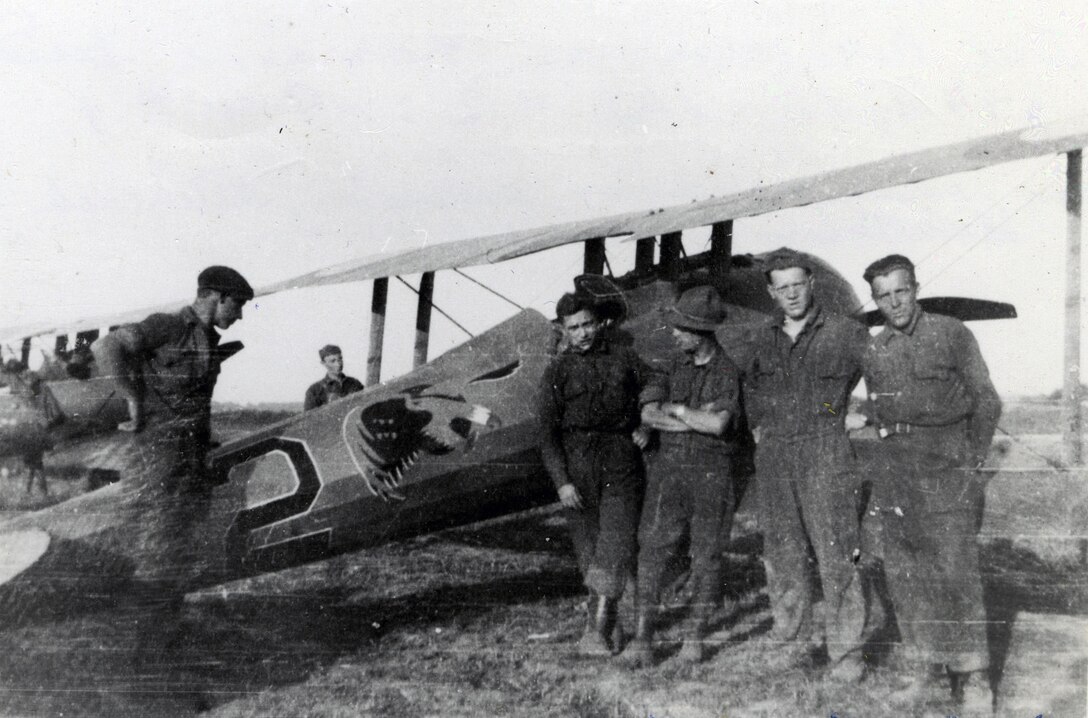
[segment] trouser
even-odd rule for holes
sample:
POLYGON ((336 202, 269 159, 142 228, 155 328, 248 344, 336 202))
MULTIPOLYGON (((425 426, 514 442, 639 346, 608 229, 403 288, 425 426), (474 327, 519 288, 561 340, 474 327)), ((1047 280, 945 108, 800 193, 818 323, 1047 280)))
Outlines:
POLYGON ((164 421, 150 424, 145 430, 132 436, 122 459, 122 499, 125 509, 139 528, 135 540, 134 592, 132 598, 140 605, 147 607, 145 624, 171 619, 194 575, 197 561, 203 557, 203 544, 196 532, 197 525, 205 517, 210 506, 210 491, 204 466, 208 443, 207 426, 190 422, 164 421))
POLYGON ((564 437, 564 446, 570 479, 581 495, 583 509, 564 511, 585 586, 594 593, 610 598, 620 598, 626 583, 633 572, 637 547, 637 534, 643 487, 640 453, 628 434, 584 432, 571 432, 564 437))
POLYGON ((797 644, 824 645, 832 662, 861 648, 866 610, 856 564, 860 542, 860 523, 858 517, 858 496, 860 489, 853 452, 845 433, 838 432, 791 438, 762 437, 755 453, 759 522, 765 538, 764 558, 767 570, 768 589, 774 620, 774 636, 779 640, 797 644), (822 615, 816 615, 818 601, 822 595, 822 615))
POLYGON ((706 452, 690 452, 678 449, 663 448, 647 465, 647 487, 639 532, 638 587, 640 604, 654 606, 660 599, 662 579, 672 563, 679 559, 678 553, 686 538, 690 547, 692 579, 695 583, 694 603, 696 607, 710 608, 719 601, 722 589, 722 542, 729 534, 733 513, 731 458, 725 454, 711 455, 706 452))
POLYGON ((957 467, 956 461, 932 450, 948 443, 948 437, 922 432, 911 434, 898 434, 882 440, 876 462, 869 518, 875 521, 881 543, 888 590, 908 656, 919 661, 946 664, 954 673, 987 669, 989 658, 977 536, 984 499, 985 481, 980 474, 957 467))

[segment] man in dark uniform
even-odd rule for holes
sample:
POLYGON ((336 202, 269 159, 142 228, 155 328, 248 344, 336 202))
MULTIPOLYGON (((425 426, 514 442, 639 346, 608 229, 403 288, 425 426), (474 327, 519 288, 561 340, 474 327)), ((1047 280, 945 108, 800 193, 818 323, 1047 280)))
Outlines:
POLYGON ((112 378, 119 394, 127 400, 129 419, 117 427, 132 434, 122 481, 125 507, 142 526, 141 547, 145 557, 135 566, 137 600, 142 609, 138 617, 140 649, 154 649, 177 630, 183 594, 200 545, 192 530, 207 510, 211 487, 204 462, 209 448, 211 398, 224 356, 216 329, 226 329, 242 317, 242 307, 255 293, 239 272, 224 266, 212 266, 199 273, 195 302, 175 314, 153 314, 138 323, 123 325, 95 342, 91 348, 103 375, 112 378))
MULTIPOLYGON (((643 487, 641 454, 634 435, 640 424, 639 395, 645 380, 645 370, 634 351, 613 341, 605 335, 594 300, 578 293, 564 295, 557 304, 557 317, 563 328, 567 345, 544 374, 541 390, 542 455, 545 467, 554 482, 565 512, 585 586, 589 589, 587 627, 577 649, 585 655, 607 656, 619 649, 620 631, 616 607, 634 567, 639 513, 643 487)), ((645 444, 644 434, 639 434, 639 442, 645 444)))
POLYGON ((858 681, 863 673, 861 650, 865 606, 855 563, 860 544, 859 500, 860 481, 844 423, 850 393, 860 379, 862 355, 868 335, 861 324, 824 310, 815 299, 815 282, 809 262, 800 254, 785 250, 772 254, 764 263, 768 290, 780 310, 775 319, 754 329, 745 362, 744 397, 749 423, 756 438, 755 479, 760 526, 764 534, 768 589, 774 619, 773 638, 793 646, 793 659, 801 664, 822 648, 826 648, 832 678, 858 681), (822 616, 816 614, 822 592, 822 616))
POLYGON ((715 338, 715 330, 727 313, 718 293, 709 285, 687 289, 667 317, 680 352, 670 362, 668 374, 653 376, 642 394, 644 425, 660 432, 660 447, 648 465, 647 488, 639 532, 638 588, 639 614, 635 641, 628 648, 632 664, 645 667, 653 663, 652 648, 657 607, 660 597, 662 579, 685 537, 690 537, 691 576, 695 586, 692 608, 692 626, 685 638, 680 656, 686 663, 703 661, 708 619, 720 595, 722 580, 721 540, 728 535, 733 509, 731 455, 734 443, 729 430, 737 413, 740 393, 739 372, 715 338))
POLYGON ((973 334, 956 318, 926 313, 918 303, 914 266, 905 256, 891 255, 871 264, 863 274, 887 326, 869 341, 865 359, 865 379, 882 438, 869 513, 876 517, 882 541, 888 588, 904 642, 911 675, 899 698, 916 704, 938 694, 936 666, 948 672, 954 706, 972 715, 993 712, 993 697, 987 674, 989 660, 977 542, 985 483, 978 469, 985 460, 1002 407, 973 334))
POLYGON ((304 412, 321 406, 352 393, 363 390, 364 386, 360 381, 343 373, 344 364, 341 350, 338 346, 329 344, 319 349, 319 358, 326 371, 326 376, 313 384, 306 391, 304 403, 304 412))

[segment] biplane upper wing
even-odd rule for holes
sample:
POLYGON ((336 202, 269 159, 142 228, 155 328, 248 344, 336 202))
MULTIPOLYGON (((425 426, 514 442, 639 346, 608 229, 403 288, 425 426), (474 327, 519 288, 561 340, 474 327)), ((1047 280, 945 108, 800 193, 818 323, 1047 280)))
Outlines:
MULTIPOLYGON (((760 184, 736 193, 658 210, 642 211, 442 243, 421 248, 359 258, 261 287, 256 293, 260 296, 290 289, 496 263, 570 243, 599 238, 620 237, 638 239, 830 200, 1024 159, 1066 152, 1088 146, 1088 117, 1060 125, 1018 130, 892 157, 772 184, 760 184)), ((26 326, 0 330, 0 340, 63 332, 77 332, 140 319, 156 309, 144 309, 119 315, 85 318, 61 324, 26 326)), ((181 301, 157 309, 172 312, 185 304, 181 301)))

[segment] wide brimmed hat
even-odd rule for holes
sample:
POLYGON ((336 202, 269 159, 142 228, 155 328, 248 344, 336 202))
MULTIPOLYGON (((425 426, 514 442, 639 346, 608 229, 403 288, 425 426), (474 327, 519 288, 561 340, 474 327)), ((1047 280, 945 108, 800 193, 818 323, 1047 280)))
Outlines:
POLYGON ((574 278, 575 293, 582 296, 589 298, 593 305, 595 313, 600 320, 610 320, 617 324, 622 323, 628 316, 628 306, 621 289, 609 279, 601 275, 593 274, 582 274, 574 278))
POLYGON ((678 328, 699 331, 713 331, 726 319, 727 313, 725 305, 717 291, 713 287, 704 285, 691 288, 684 292, 670 311, 666 315, 668 323, 672 326, 678 328))

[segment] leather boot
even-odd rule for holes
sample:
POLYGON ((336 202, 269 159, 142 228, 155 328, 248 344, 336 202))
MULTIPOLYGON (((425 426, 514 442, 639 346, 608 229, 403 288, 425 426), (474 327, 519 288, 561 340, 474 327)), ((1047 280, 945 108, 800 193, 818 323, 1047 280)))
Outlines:
POLYGON ((612 653, 610 638, 615 622, 615 600, 595 594, 591 594, 587 603, 587 621, 585 630, 577 645, 578 654, 586 657, 601 658, 608 658, 612 653))
POLYGON ((690 631, 684 641, 678 657, 680 661, 687 663, 700 663, 705 659, 706 649, 706 639, 708 632, 709 621, 711 609, 711 605, 701 604, 694 607, 690 631))
POLYGON ((898 682, 889 698, 892 704, 900 707, 916 709, 930 700, 949 697, 948 689, 943 680, 945 673, 943 666, 939 667, 930 663, 912 661, 909 665, 905 667, 905 672, 898 682))
POLYGON ((632 668, 648 668, 653 666, 653 643, 656 615, 655 609, 651 607, 640 607, 637 619, 635 638, 626 648, 623 654, 624 663, 632 668))
POLYGON ((974 671, 966 673, 951 673, 952 695, 953 702, 958 710, 958 715, 965 717, 988 716, 994 716, 994 697, 986 671, 974 671))

